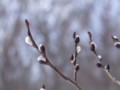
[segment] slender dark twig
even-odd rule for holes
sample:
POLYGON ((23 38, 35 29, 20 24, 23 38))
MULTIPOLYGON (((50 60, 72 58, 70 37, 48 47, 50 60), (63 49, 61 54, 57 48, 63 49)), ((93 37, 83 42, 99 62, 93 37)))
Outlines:
POLYGON ((79 71, 74 70, 74 80, 77 81, 77 72, 79 71))
MULTIPOLYGON (((82 90, 78 84, 69 78, 63 75, 54 65, 52 65, 50 62, 48 62, 48 65, 56 72, 67 82, 73 85, 79 90, 82 90)), ((49 60, 48 60, 49 61, 49 60)))
MULTIPOLYGON (((117 84, 120 85, 120 81, 118 80, 113 76, 112 75, 110 72, 110 68, 109 64, 105 65, 103 65, 103 61, 102 63, 103 57, 102 56, 97 54, 96 49, 96 45, 97 44, 93 43, 92 39, 92 35, 91 32, 88 32, 88 34, 90 41, 89 40, 90 49, 95 55, 96 56, 99 63, 97 63, 97 66, 103 69, 112 81, 117 84)), ((112 36, 112 38, 115 42, 116 39, 118 41, 117 39, 112 36)))
MULTIPOLYGON (((38 47, 34 40, 30 31, 29 24, 28 20, 26 18, 25 22, 26 26, 27 26, 29 39, 30 41, 28 43, 28 40, 27 42, 30 46, 31 44, 32 43, 32 45, 35 49, 36 48, 40 55, 39 59, 38 57, 39 60, 38 61, 42 64, 49 65, 57 74, 67 82, 68 82, 77 88, 77 90, 82 90, 80 86, 79 87, 78 83, 75 83, 77 82, 69 78, 64 75, 52 64, 48 58, 47 58, 46 54, 45 50, 46 51, 44 46, 42 45, 39 46, 41 47, 38 47), (31 42, 31 43, 29 43, 30 42, 31 42)), ((79 40, 76 40, 76 44, 78 41, 79 40)), ((75 57, 76 59, 76 56, 75 57)), ((77 67, 77 69, 78 69, 78 68, 77 67)))
POLYGON ((29 23, 27 19, 25 19, 25 23, 28 30, 28 36, 30 37, 32 44, 34 48, 38 49, 38 47, 34 40, 30 31, 29 23))
POLYGON ((76 32, 73 33, 74 45, 74 54, 72 54, 71 58, 71 62, 74 66, 74 79, 76 83, 77 81, 77 73, 79 69, 79 65, 77 63, 77 57, 81 50, 81 48, 79 44, 80 40, 79 34, 78 36, 76 32))

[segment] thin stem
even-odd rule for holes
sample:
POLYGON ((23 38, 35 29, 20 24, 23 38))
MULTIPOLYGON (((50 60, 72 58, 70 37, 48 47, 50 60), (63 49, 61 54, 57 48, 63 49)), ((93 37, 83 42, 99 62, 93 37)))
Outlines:
MULTIPOLYGON (((34 40, 30 31, 29 23, 27 19, 26 18, 25 23, 26 24, 28 31, 28 35, 30 38, 33 44, 33 45, 37 50, 40 54, 41 55, 43 55, 46 59, 46 65, 49 65, 56 73, 57 71, 57 74, 67 82, 68 82, 73 85, 79 90, 82 90, 78 84, 74 81, 64 75, 51 63, 48 59, 45 52, 44 53, 41 51, 39 49, 37 45, 34 40)), ((75 54, 76 56, 74 57, 77 57, 77 54, 75 54)))
MULTIPOLYGON (((46 55, 45 56, 47 64, 48 65, 54 70, 57 74, 67 82, 71 84, 77 88, 78 90, 82 90, 80 86, 75 82, 61 73, 53 64, 49 61, 46 55)), ((41 55, 41 51, 40 53, 39 49, 37 49, 39 52, 41 55)))
MULTIPOLYGON (((75 42, 75 60, 74 67, 76 65, 77 59, 77 54, 78 56, 77 51, 77 44, 75 42)), ((77 72, 79 71, 74 70, 74 77, 75 83, 77 80, 77 72)))
MULTIPOLYGON (((119 85, 120 85, 120 81, 118 80, 112 75, 111 74, 109 71, 110 70, 105 69, 107 68, 102 67, 102 68, 106 73, 113 82, 119 85)), ((101 63, 103 62, 101 61, 100 61, 97 55, 97 54, 94 55, 98 58, 96 59, 101 63)))
MULTIPOLYGON (((79 90, 82 90, 78 84, 69 78, 65 76, 54 66, 49 62, 48 63, 48 64, 54 71, 58 73, 61 77, 62 78, 67 82, 68 82, 73 85, 79 90)), ((49 61, 48 59, 47 61, 49 61)))
POLYGON ((75 42, 75 51, 74 49, 75 55, 75 60, 74 65, 76 65, 77 59, 77 49, 76 51, 77 47, 77 44, 75 42))
POLYGON ((104 69, 104 70, 112 81, 117 84, 120 85, 120 81, 116 79, 116 78, 112 76, 110 72, 108 70, 104 69))
POLYGON ((33 42, 33 47, 37 49, 38 49, 38 47, 33 38, 30 30, 30 26, 28 20, 26 18, 25 22, 28 32, 27 32, 29 37, 30 37, 32 44, 33 42))
POLYGON ((77 72, 79 71, 74 70, 74 80, 77 81, 77 72))
MULTIPOLYGON (((47 65, 49 65, 57 74, 67 82, 71 84, 77 88, 78 90, 82 90, 80 86, 75 82, 61 73, 50 61, 45 54, 44 56, 46 59, 47 65)), ((37 51, 41 54, 42 54, 39 50, 37 47, 37 51)))
MULTIPOLYGON (((100 67, 103 69, 112 81, 117 84, 120 85, 120 81, 118 80, 114 77, 113 77, 107 68, 104 68, 104 66, 100 67)), ((96 51, 96 50, 93 52, 97 58, 97 59, 103 66, 102 59, 101 61, 98 57, 98 55, 96 51)), ((90 38, 89 45, 92 41, 92 36, 91 32, 88 32, 89 40, 90 38)), ((112 36, 113 42, 115 39, 118 40, 115 38, 112 36)))

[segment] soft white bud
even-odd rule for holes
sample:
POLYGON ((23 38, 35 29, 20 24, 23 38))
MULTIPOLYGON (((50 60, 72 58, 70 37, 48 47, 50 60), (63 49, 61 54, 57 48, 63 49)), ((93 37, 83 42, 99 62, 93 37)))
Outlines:
POLYGON ((115 41, 114 46, 119 45, 120 45, 120 42, 116 42, 115 41))
POLYGON ((39 89, 42 90, 46 90, 43 88, 39 89))
POLYGON ((77 44, 76 51, 77 49, 77 54, 79 54, 81 50, 81 47, 78 45, 77 44))
POLYGON ((100 55, 98 55, 98 59, 101 60, 102 60, 102 56, 100 55))
POLYGON ((79 35, 76 35, 76 38, 79 38, 79 35))
POLYGON ((41 50, 40 46, 41 47, 44 45, 42 44, 39 45, 39 51, 41 51, 41 50))
POLYGON ((43 46, 43 44, 40 44, 39 47, 43 46))
POLYGON ((25 39, 25 42, 30 45, 33 46, 33 44, 30 37, 28 35, 25 39))
POLYGON ((93 44, 95 47, 95 51, 97 48, 97 47, 96 43, 92 41, 90 44, 93 44))
POLYGON ((46 62, 46 58, 44 56, 40 55, 37 59, 37 61, 41 61, 41 60, 45 62, 46 62))
POLYGON ((115 46, 118 48, 120 48, 120 42, 115 42, 114 45, 115 46))
POLYGON ((113 36, 114 39, 118 39, 117 36, 113 36))

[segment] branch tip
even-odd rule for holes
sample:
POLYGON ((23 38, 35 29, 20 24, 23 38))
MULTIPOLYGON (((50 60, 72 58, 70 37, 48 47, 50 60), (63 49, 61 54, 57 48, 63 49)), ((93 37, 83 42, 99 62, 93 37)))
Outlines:
POLYGON ((76 32, 73 32, 73 38, 74 40, 76 36, 76 32))

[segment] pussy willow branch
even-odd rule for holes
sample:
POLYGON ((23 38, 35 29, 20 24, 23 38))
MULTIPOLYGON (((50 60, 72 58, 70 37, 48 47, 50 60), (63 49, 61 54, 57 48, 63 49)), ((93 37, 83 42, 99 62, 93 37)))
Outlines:
MULTIPOLYGON (((68 82, 73 85, 79 90, 82 90, 80 86, 75 82, 61 73, 50 61, 45 54, 44 56, 46 59, 47 65, 49 65, 57 74, 67 82, 68 82)), ((39 52, 39 49, 37 49, 39 53, 41 54, 41 52, 39 52)))
MULTIPOLYGON (((56 73, 57 71, 57 75, 58 74, 67 82, 75 86, 78 90, 82 90, 78 84, 69 78, 63 75, 55 66, 50 63, 52 62, 48 62, 48 64, 56 73)), ((49 61, 49 60, 48 59, 48 61, 49 61)))
MULTIPOLYGON (((106 72, 107 75, 109 76, 109 78, 115 83, 119 85, 120 85, 120 81, 114 77, 110 72, 110 70, 109 70, 103 66, 102 60, 100 60, 100 58, 98 58, 98 54, 97 54, 96 49, 93 52, 97 58, 97 59, 102 64, 102 67, 101 68, 106 72)), ((90 39, 89 44, 94 41, 92 41, 92 35, 91 32, 88 32, 89 38, 90 39)), ((102 59, 103 59, 103 58, 102 59)))
MULTIPOLYGON (((113 82, 119 85, 120 85, 120 81, 115 78, 110 72, 110 71, 103 67, 102 68, 106 73, 113 82)), ((102 63, 99 59, 97 54, 94 55, 96 56, 98 61, 102 63)))
POLYGON ((75 82, 77 82, 77 73, 79 70, 79 65, 77 63, 77 57, 81 50, 81 48, 79 44, 80 43, 80 39, 79 34, 78 36, 76 32, 73 33, 74 45, 74 54, 72 54, 71 58, 71 62, 74 66, 74 77, 73 77, 75 82), (79 47, 79 48, 78 49, 78 47, 79 47))
POLYGON ((108 70, 104 69, 104 70, 112 81, 117 84, 120 85, 120 81, 116 79, 116 78, 112 76, 110 72, 108 70))
POLYGON ((62 74, 50 61, 47 57, 46 54, 41 52, 38 47, 34 40, 30 31, 29 23, 27 19, 26 18, 25 23, 26 24, 28 31, 28 35, 30 38, 32 42, 34 49, 35 47, 40 54, 41 55, 43 55, 46 59, 46 63, 45 64, 50 66, 57 74, 67 82, 68 82, 74 86, 79 90, 82 90, 80 86, 74 81, 62 74))

